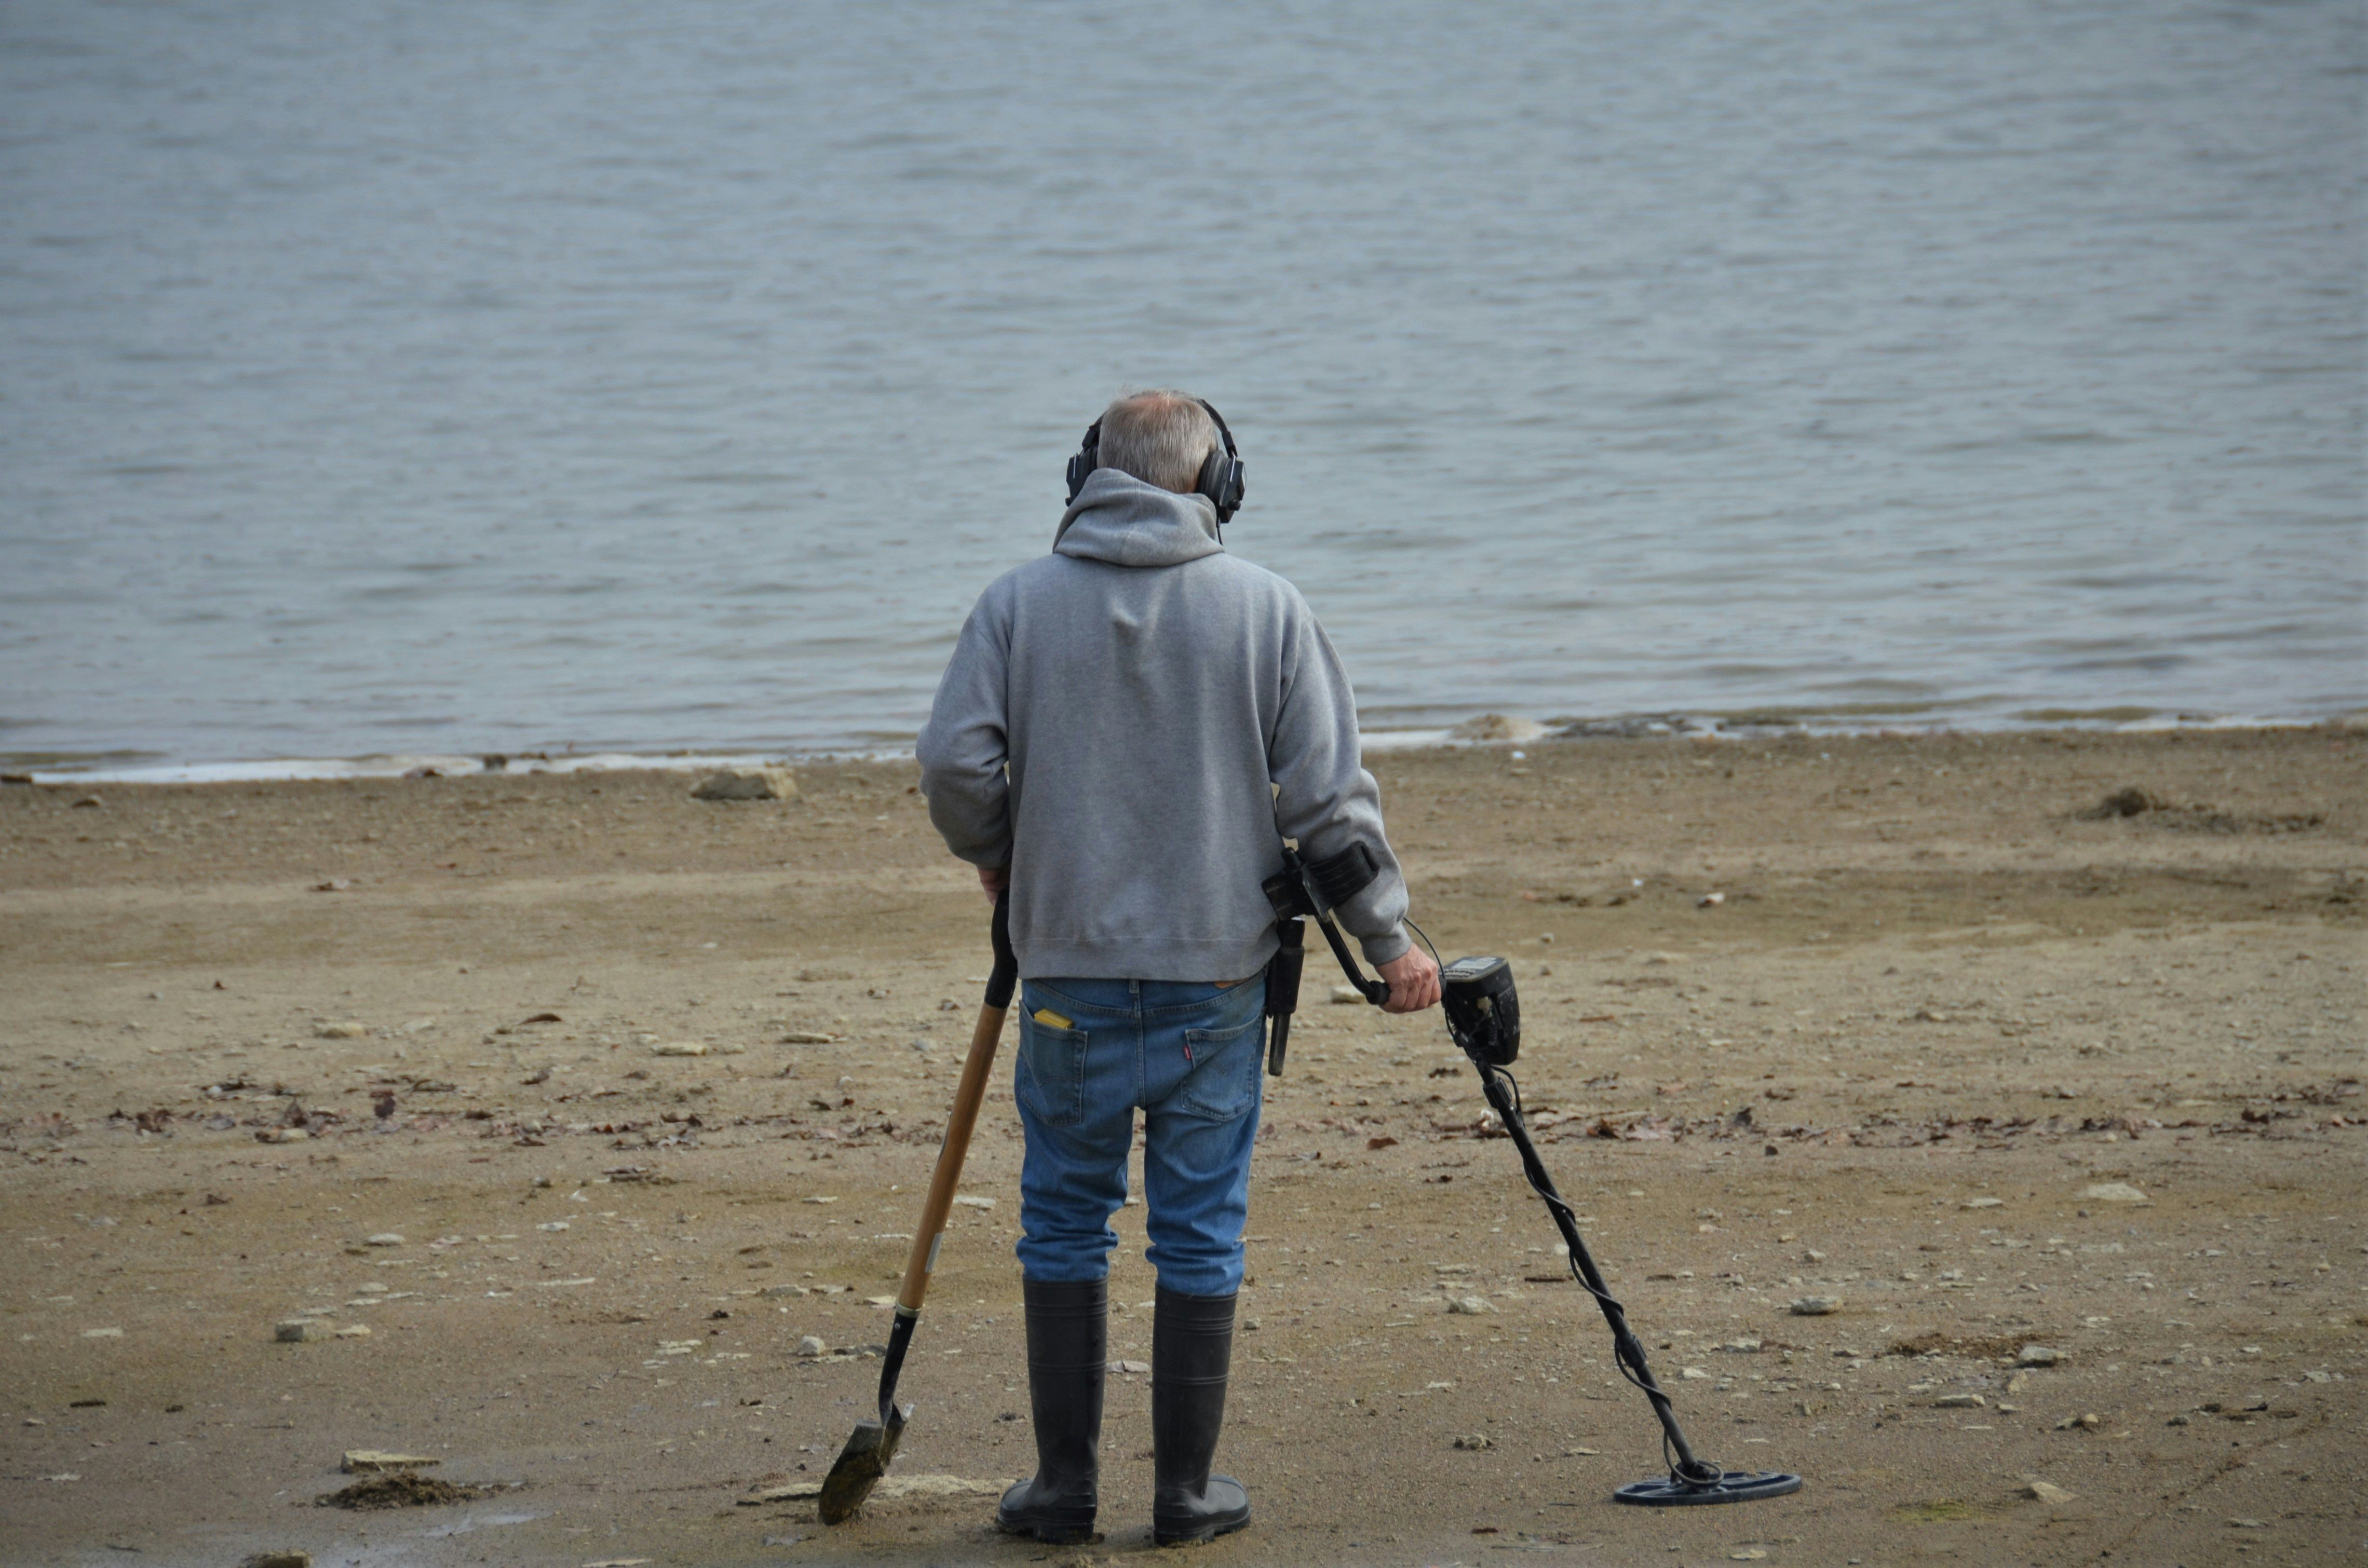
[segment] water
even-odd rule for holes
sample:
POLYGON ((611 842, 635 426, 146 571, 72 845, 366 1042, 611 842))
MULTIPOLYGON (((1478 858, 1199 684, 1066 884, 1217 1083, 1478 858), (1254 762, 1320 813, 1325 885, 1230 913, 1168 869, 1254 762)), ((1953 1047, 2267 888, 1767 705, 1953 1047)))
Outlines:
POLYGON ((1371 731, 1423 729, 1486 710, 1540 716, 1782 710, 1836 721, 2007 723, 2039 714, 2316 716, 2368 706, 2363 480, 2362 22, 2354 4, 1617 5, 987 5, 17 3, 0 26, 0 753, 190 761, 541 748, 772 752, 908 744, 962 613, 986 578, 1047 546, 1065 456, 1103 401, 1128 386, 1180 383, 1217 401, 1243 438, 1251 496, 1228 542, 1302 585, 1348 657, 1371 731))

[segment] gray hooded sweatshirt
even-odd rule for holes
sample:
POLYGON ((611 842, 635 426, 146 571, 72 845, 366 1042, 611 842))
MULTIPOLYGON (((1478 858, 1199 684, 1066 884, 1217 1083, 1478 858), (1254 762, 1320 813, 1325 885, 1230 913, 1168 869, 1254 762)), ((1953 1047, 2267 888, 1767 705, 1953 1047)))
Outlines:
POLYGON ((1361 767, 1353 694, 1338 655, 1298 590, 1277 575, 1224 553, 1211 504, 1105 468, 1093 473, 1062 520, 1052 553, 1009 571, 987 587, 965 624, 916 747, 932 821, 955 856, 982 867, 1011 866, 1011 931, 1023 976, 1220 982, 1255 974, 1278 948, 1261 882, 1280 869, 1286 835, 1316 860, 1362 842, 1381 867, 1379 878, 1336 913, 1374 965, 1406 950, 1405 881, 1384 836, 1376 780, 1361 767))

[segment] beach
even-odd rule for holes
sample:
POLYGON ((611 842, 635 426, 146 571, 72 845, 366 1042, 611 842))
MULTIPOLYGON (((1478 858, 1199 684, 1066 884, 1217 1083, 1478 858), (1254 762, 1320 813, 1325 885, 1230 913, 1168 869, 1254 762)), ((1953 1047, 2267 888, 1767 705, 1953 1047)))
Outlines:
MULTIPOLYGON (((2360 1550, 2368 1483, 2368 1098, 2362 1095, 2368 730, 2325 724, 2261 729, 1600 740, 1372 755, 1418 920, 1443 951, 1511 958, 1525 1009, 1520 1082, 1543 1153, 1703 1455, 1807 1478, 1797 1496, 1716 1510, 1616 1507, 1612 1488, 1659 1472, 1656 1433, 1440 1019, 1332 1004, 1329 959, 1313 953, 1288 1072, 1267 1085, 1223 1468, 1249 1484, 1255 1523, 1193 1558, 1208 1563, 1490 1562, 1510 1549, 1572 1562, 2334 1562, 2360 1550)), ((0 1155, 9 1267, 0 1344, 0 1562, 224 1563, 280 1548, 328 1563, 1078 1562, 1149 1557, 1149 1275, 1139 1206, 1119 1214, 1100 1543, 1053 1552, 993 1532, 993 1491, 1031 1469, 1016 1261, 1018 1137, 1006 1044, 901 1394, 917 1407, 893 1478, 918 1478, 831 1532, 789 1488, 818 1479, 872 1399, 894 1290, 986 972, 985 903, 930 829, 909 761, 802 764, 793 801, 705 802, 676 771, 0 789, 0 1155), (446 1505, 373 1513, 314 1506, 365 1449, 437 1460, 423 1476, 495 1490, 446 1505)))

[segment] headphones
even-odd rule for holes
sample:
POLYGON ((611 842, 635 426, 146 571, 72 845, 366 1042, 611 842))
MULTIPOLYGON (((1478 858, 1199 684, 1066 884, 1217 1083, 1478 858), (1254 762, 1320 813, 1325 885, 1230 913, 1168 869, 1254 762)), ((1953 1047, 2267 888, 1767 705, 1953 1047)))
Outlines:
MULTIPOLYGON (((1245 467, 1224 418, 1206 400, 1195 399, 1210 416, 1221 436, 1221 447, 1211 451, 1201 469, 1193 492, 1212 502, 1220 528, 1237 512, 1245 494, 1245 467)), ((1069 460, 1066 472, 1068 504, 1074 505, 1087 478, 1099 467, 1099 453, 1101 422, 1099 418, 1087 428, 1078 452, 1069 460)))

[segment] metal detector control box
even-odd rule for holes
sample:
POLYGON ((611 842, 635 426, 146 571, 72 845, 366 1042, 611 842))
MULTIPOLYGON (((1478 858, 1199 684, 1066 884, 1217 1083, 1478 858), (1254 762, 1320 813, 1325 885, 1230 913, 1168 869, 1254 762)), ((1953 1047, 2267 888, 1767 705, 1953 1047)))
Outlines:
POLYGON ((1476 1061, 1499 1068, 1511 1066, 1519 1055, 1520 1027, 1519 1003, 1513 974, 1507 960, 1499 957, 1464 957, 1453 961, 1441 971, 1441 1002, 1451 1034, 1458 1047, 1476 1061))

